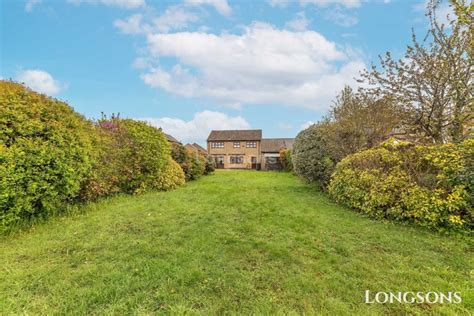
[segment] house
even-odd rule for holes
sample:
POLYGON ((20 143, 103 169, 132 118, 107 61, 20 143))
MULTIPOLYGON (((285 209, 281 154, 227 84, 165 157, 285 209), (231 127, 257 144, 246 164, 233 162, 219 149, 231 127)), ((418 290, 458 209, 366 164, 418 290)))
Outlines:
POLYGON ((290 138, 270 138, 268 139, 262 139, 261 146, 262 165, 262 169, 267 170, 278 170, 282 169, 280 158, 280 151, 283 149, 292 149, 294 141, 294 139, 290 138))
POLYGON ((190 144, 189 143, 185 145, 185 148, 192 152, 205 155, 207 156, 207 150, 203 148, 203 147, 196 143, 190 144))
POLYGON ((282 149, 291 149, 293 144, 293 139, 288 138, 268 139, 262 138, 262 130, 213 130, 209 135, 207 142, 208 152, 215 160, 217 168, 232 169, 253 169, 276 170, 281 169, 279 157, 279 151, 282 149))
POLYGON ((170 135, 166 133, 164 133, 164 134, 166 138, 171 144, 175 143, 177 144, 181 144, 181 142, 177 140, 177 139, 170 135))

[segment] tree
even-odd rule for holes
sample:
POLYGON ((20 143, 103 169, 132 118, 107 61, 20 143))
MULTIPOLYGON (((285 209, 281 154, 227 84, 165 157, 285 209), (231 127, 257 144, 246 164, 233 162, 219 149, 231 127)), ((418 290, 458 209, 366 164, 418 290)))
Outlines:
POLYGON ((369 91, 360 89, 356 94, 351 88, 346 86, 336 98, 328 118, 320 124, 324 130, 324 134, 327 139, 327 146, 333 160, 337 162, 346 156, 361 150, 370 148, 387 139, 392 131, 400 122, 403 113, 398 110, 394 105, 391 99, 387 97, 380 98, 369 91))
POLYGON ((436 16, 436 10, 439 2, 435 0, 429 2, 427 15, 430 21, 430 29, 421 43, 413 32, 412 39, 412 44, 408 46, 404 58, 397 60, 388 52, 380 59, 381 71, 374 64, 370 71, 363 72, 361 82, 367 83, 372 86, 371 92, 383 98, 390 98, 398 105, 402 112, 407 114, 403 126, 408 133, 416 135, 418 139, 434 143, 457 142, 468 137, 467 125, 472 124, 473 103, 472 42, 472 11, 466 10, 466 4, 460 0, 452 2, 458 18, 449 21, 450 29, 448 33, 445 25, 439 22, 436 16))

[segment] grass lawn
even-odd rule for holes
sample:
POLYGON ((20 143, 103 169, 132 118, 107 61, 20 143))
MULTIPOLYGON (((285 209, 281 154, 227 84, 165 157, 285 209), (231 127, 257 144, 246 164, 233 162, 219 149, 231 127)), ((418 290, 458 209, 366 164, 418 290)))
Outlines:
POLYGON ((468 241, 412 227, 373 221, 335 204, 290 174, 282 173, 241 171, 220 171, 171 192, 153 192, 138 196, 119 196, 85 207, 85 213, 55 218, 30 230, 1 238, 0 248, 0 314, 20 313, 37 314, 126 314, 180 313, 187 312, 204 314, 229 312, 248 313, 320 313, 336 315, 349 314, 402 314, 406 313, 465 314, 474 309, 474 300, 470 272, 473 268, 468 241), (373 291, 411 291, 462 292, 462 304, 411 305, 407 304, 364 304, 365 289, 373 291))

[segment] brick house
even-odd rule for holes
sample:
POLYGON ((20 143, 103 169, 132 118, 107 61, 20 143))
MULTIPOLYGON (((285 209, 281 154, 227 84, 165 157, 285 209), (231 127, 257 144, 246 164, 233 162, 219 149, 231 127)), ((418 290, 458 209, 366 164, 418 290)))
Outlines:
POLYGON ((280 162, 278 158, 280 149, 292 149, 293 139, 262 139, 262 130, 213 130, 209 135, 207 142, 207 152, 214 158, 217 168, 230 169, 256 169, 273 170, 281 168, 280 162))

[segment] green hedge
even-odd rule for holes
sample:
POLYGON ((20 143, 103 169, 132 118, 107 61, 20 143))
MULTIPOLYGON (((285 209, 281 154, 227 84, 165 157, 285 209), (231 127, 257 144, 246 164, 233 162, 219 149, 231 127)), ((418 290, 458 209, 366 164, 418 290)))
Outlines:
POLYGON ((472 229, 473 223, 473 211, 474 177, 473 173, 474 143, 472 139, 459 144, 449 144, 437 146, 416 146, 412 144, 398 141, 392 139, 375 148, 360 152, 344 158, 337 166, 331 178, 329 193, 337 201, 376 218, 383 218, 409 221, 420 225, 434 227, 442 229, 472 229))
POLYGON ((169 159, 166 165, 164 171, 155 179, 154 188, 162 190, 168 190, 173 189, 184 184, 185 182, 185 176, 183 171, 179 164, 172 159, 169 159))
POLYGON ((173 143, 171 153, 173 159, 180 165, 184 172, 186 181, 189 181, 197 179, 203 175, 206 175, 214 171, 214 162, 212 158, 187 149, 182 144, 173 143))
POLYGON ((5 81, 0 81, 0 218, 2 230, 24 219, 40 216, 45 216, 57 211, 65 203, 74 199, 78 194, 82 184, 90 174, 94 158, 93 141, 94 133, 92 124, 65 103, 34 92, 16 83, 5 81))
POLYGON ((171 148, 163 132, 141 121, 113 117, 109 119, 103 118, 97 122, 100 140, 97 149, 99 153, 97 162, 94 166, 92 175, 81 195, 87 200, 100 196, 121 192, 134 194, 143 192, 149 189, 162 189, 161 185, 157 185, 156 179, 162 177, 162 173, 167 172, 167 168, 171 154, 171 148))
POLYGON ((325 188, 330 178, 331 174, 334 169, 335 165, 327 149, 326 140, 323 127, 317 124, 315 124, 300 132, 295 139, 293 147, 292 157, 291 155, 294 170, 297 175, 308 183, 315 183, 321 188, 325 188))
POLYGON ((77 113, 65 103, 27 89, 23 85, 8 81, 0 81, 0 231, 6 231, 18 223, 33 218, 44 217, 63 211, 66 206, 79 200, 88 201, 119 192, 130 193, 140 193, 149 189, 168 190, 184 183, 184 173, 178 165, 171 160, 171 149, 168 141, 162 132, 144 122, 114 117, 93 123, 77 113))

